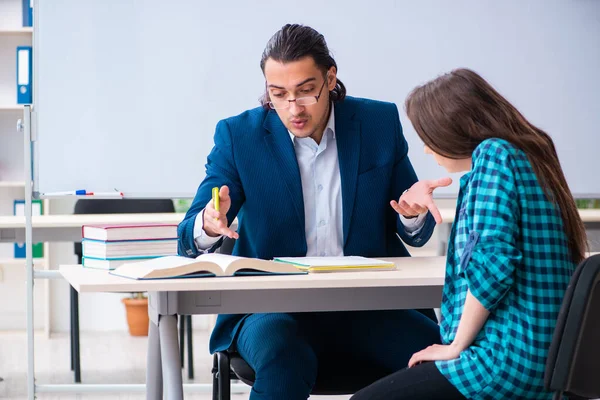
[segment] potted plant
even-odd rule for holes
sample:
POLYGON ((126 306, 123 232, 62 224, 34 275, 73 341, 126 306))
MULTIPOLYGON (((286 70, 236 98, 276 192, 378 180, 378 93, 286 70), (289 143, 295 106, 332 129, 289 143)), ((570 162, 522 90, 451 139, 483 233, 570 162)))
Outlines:
POLYGON ((148 308, 148 300, 145 294, 141 292, 131 293, 131 297, 123 298, 122 301, 125 304, 127 321, 129 327, 129 331, 132 336, 147 336, 148 334, 149 323, 148 308))
POLYGON ((576 199, 576 204, 579 209, 593 209, 600 208, 600 199, 576 199))

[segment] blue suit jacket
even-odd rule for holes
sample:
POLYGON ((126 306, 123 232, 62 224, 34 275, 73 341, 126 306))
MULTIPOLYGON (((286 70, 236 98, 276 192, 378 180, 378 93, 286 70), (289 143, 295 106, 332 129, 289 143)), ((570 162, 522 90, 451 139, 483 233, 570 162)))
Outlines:
MULTIPOLYGON (((179 242, 179 254, 191 257, 199 255, 193 233, 196 216, 211 200, 211 187, 229 185, 232 205, 227 215, 230 224, 237 215, 239 237, 234 246, 233 255, 266 259, 285 256, 305 256, 307 251, 302 185, 294 147, 287 130, 275 112, 259 107, 219 122, 214 137, 215 145, 208 157, 206 177, 200 185, 192 205, 178 228, 179 242)), ((407 235, 398 215, 389 204, 418 180, 407 155, 408 147, 402 133, 398 112, 395 104, 348 97, 343 101, 335 104, 335 124, 341 180, 344 254, 371 257, 410 256, 399 237, 414 248, 424 245, 432 234, 435 222, 429 213, 422 231, 412 237, 407 235)), ((210 345, 211 352, 229 349, 244 315, 220 315, 212 335, 210 345)))

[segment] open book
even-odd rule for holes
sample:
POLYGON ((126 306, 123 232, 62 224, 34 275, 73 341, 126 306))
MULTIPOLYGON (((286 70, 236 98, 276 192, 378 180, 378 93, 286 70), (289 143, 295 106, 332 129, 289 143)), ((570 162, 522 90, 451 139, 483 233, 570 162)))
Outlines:
POLYGON ((386 261, 356 256, 344 256, 342 257, 289 257, 275 258, 274 261, 286 264, 294 265, 295 267, 308 272, 325 272, 348 271, 363 271, 386 270, 392 270, 396 269, 395 263, 386 261))
POLYGON ((188 278, 218 276, 253 275, 282 274, 307 274, 291 264, 284 264, 260 259, 239 257, 229 255, 209 253, 200 255, 196 259, 177 256, 168 256, 156 258, 145 261, 124 264, 111 271, 110 274, 138 280, 174 278, 188 278))

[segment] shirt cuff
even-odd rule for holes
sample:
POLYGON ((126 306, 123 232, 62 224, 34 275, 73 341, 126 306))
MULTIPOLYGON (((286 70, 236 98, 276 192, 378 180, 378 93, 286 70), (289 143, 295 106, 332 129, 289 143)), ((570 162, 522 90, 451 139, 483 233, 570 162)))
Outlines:
POLYGON ((420 232, 424 225, 425 219, 428 213, 423 213, 414 218, 408 219, 401 215, 399 215, 401 221, 404 226, 406 233, 411 237, 416 235, 420 232))
POLYGON ((204 252, 212 247, 215 243, 219 241, 222 235, 221 236, 213 237, 207 235, 203 228, 203 221, 204 209, 199 213, 197 214, 194 225, 194 240, 198 250, 204 252))

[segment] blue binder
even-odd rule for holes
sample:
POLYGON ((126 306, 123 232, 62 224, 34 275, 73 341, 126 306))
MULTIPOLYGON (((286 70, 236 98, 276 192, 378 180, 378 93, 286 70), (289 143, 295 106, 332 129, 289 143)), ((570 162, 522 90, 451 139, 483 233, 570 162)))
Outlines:
POLYGON ((33 25, 33 0, 22 0, 22 11, 23 27, 32 27, 33 25))
POLYGON ((17 51, 17 104, 32 104, 32 46, 18 46, 17 51))

